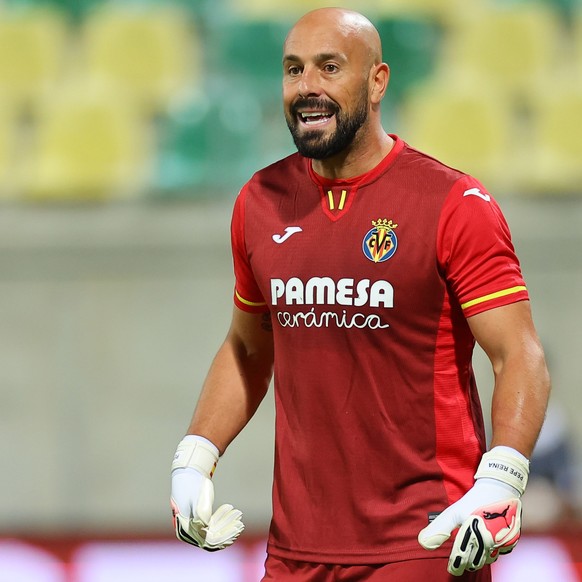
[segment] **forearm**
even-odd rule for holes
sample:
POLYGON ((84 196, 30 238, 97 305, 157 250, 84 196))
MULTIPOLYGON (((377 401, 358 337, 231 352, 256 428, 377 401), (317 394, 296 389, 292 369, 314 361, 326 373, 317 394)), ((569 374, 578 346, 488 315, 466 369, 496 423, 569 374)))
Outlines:
POLYGON ((543 351, 532 320, 529 302, 522 301, 472 316, 468 321, 474 336, 489 357, 492 365, 495 378, 491 415, 492 429, 492 446, 503 445, 513 448, 529 458, 532 452, 544 420, 550 389, 550 382, 543 351))
POLYGON ((225 341, 214 358, 204 384, 188 430, 188 434, 197 434, 205 437, 217 446, 222 453, 252 417, 267 392, 272 375, 273 361, 272 335, 268 316, 256 316, 242 313, 235 310, 232 327, 225 341))
POLYGON ((495 386, 493 394, 491 415, 492 427, 492 439, 491 446, 501 445, 510 446, 529 458, 531 455, 543 423, 550 391, 550 381, 542 350, 538 342, 530 342, 521 352, 509 357, 499 367, 495 372, 495 386))

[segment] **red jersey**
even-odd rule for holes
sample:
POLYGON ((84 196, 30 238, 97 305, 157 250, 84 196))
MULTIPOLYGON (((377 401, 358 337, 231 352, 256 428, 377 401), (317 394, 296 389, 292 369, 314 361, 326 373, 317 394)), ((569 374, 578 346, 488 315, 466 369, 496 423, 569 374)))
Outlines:
POLYGON ((313 173, 310 161, 296 153, 258 172, 243 188, 235 204, 232 227, 236 306, 251 312, 271 311, 274 333, 276 426, 273 514, 267 551, 283 558, 315 562, 348 564, 381 563, 423 557, 449 556, 448 545, 428 554, 417 542, 418 532, 427 525, 429 512, 440 511, 463 495, 473 484, 473 476, 485 447, 484 426, 471 363, 474 340, 465 317, 528 297, 506 223, 498 206, 480 182, 417 151, 395 136, 395 145, 386 158, 367 174, 348 180, 327 180, 313 173))

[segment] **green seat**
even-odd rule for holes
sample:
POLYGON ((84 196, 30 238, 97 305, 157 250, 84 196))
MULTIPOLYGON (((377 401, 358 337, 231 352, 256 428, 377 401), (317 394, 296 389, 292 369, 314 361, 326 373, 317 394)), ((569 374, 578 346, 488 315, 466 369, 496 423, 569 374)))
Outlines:
POLYGON ((284 40, 288 31, 288 25, 280 22, 270 21, 257 21, 231 20, 218 25, 208 39, 208 53, 216 70, 220 71, 227 83, 232 87, 246 85, 262 102, 280 99, 282 76, 282 54, 284 40))
POLYGON ((213 99, 203 98, 193 99, 160 121, 157 158, 153 188, 156 195, 167 197, 203 197, 220 192, 234 195, 257 168, 259 135, 258 127, 261 120, 261 111, 258 104, 251 95, 240 93, 231 99, 213 99))
POLYGON ((70 19, 75 22, 80 22, 86 17, 87 13, 99 5, 104 4, 106 0, 6 0, 5 4, 9 7, 13 7, 17 8, 24 7, 28 8, 32 7, 36 8, 40 6, 46 6, 58 9, 67 14, 70 19))
POLYGON ((399 103, 405 98, 409 90, 432 75, 436 66, 441 37, 441 30, 435 22, 429 20, 404 17, 381 18, 375 22, 382 41, 383 53, 383 59, 390 66, 391 75, 387 98, 390 102, 399 103))

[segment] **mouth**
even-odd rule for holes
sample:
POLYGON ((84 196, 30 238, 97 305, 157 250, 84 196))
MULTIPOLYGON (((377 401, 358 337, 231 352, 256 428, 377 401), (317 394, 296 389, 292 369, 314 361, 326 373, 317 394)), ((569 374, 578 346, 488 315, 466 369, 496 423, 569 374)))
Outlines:
POLYGON ((319 127, 327 125, 334 117, 336 113, 329 111, 298 111, 297 116, 302 125, 309 127, 319 127))

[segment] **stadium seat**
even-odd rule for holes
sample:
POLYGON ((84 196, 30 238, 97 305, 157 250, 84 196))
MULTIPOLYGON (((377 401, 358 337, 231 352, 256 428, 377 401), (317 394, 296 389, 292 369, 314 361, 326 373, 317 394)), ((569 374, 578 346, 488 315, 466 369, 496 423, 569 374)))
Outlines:
POLYGON ((403 106, 400 126, 403 138, 412 146, 428 153, 446 164, 472 174, 492 188, 511 189, 514 185, 514 177, 511 172, 510 148, 513 129, 511 111, 504 99, 493 91, 477 91, 471 86, 442 81, 430 83, 416 90, 403 106))
POLYGON ((65 19, 61 13, 44 9, 32 9, 12 10, 0 8, 0 94, 4 102, 10 102, 21 111, 30 112, 44 93, 52 88, 59 81, 64 63, 67 38, 65 19))
POLYGON ((58 10, 66 15, 71 22, 78 23, 87 15, 89 11, 93 9, 99 4, 106 2, 108 0, 4 0, 5 5, 12 9, 29 8, 38 8, 40 7, 58 10))
POLYGON ((145 126, 132 109, 119 95, 95 86, 90 87, 73 85, 56 92, 46 99, 39 111, 38 122, 25 172, 26 178, 22 185, 25 195, 35 199, 56 200, 95 200, 126 196, 139 193, 147 178, 149 156, 148 145, 149 141, 145 126))
POLYGON ((456 23, 465 12, 478 10, 483 3, 488 0, 472 0, 470 3, 465 0, 391 0, 388 2, 372 2, 371 8, 375 9, 377 18, 394 17, 427 18, 446 26, 456 23))
POLYGON ((260 161, 259 146, 262 134, 259 128, 263 121, 263 113, 258 102, 251 93, 239 91, 236 95, 213 99, 205 95, 195 95, 184 102, 160 122, 158 149, 154 183, 154 189, 157 195, 165 197, 203 197, 221 192, 234 194, 258 167, 260 161))
MULTIPOLYGON (((324 7, 333 7, 338 5, 337 0, 288 0, 285 2, 275 2, 272 0, 231 0, 230 7, 236 14, 237 18, 249 20, 288 20, 290 24, 305 13, 311 10, 324 7)), ((375 12, 374 7, 376 3, 374 0, 345 0, 340 5, 345 8, 357 10, 369 16, 375 12)))
POLYGON ((295 16, 299 11, 296 7, 297 2, 293 1, 287 1, 282 5, 271 0, 230 0, 227 8, 236 20, 269 21, 295 16))
POLYGON ((0 199, 4 199, 13 193, 14 181, 14 168, 16 161, 16 117, 11 109, 0 104, 0 199))
POLYGON ((531 193, 550 194, 580 193, 582 181, 582 84, 575 82, 563 85, 556 84, 549 90, 542 91, 532 96, 532 134, 529 140, 527 167, 524 172, 528 189, 531 193))
POLYGON ((541 79, 548 78, 559 61, 557 54, 561 32, 560 24, 556 13, 547 7, 535 2, 492 2, 488 9, 465 14, 462 24, 452 28, 447 37, 442 63, 445 68, 457 68, 464 77, 474 77, 475 86, 493 84, 512 98, 521 99, 526 97, 528 92, 534 89, 541 79))
POLYGON ((383 52, 383 59, 389 64, 391 72, 387 98, 396 104, 406 97, 407 92, 417 84, 426 80, 431 76, 435 69, 439 54, 441 38, 441 31, 434 21, 425 18, 397 16, 390 18, 380 18, 374 22, 381 37, 383 52))
POLYGON ((174 96, 190 84, 198 82, 201 62, 201 49, 195 27, 185 12, 171 6, 135 6, 121 3, 117 5, 107 5, 91 14, 85 21, 81 39, 81 56, 86 75, 91 79, 96 79, 111 86, 113 90, 123 93, 132 98, 147 113, 157 113, 166 109, 174 96))
POLYGON ((572 73, 575 78, 581 80, 580 72, 582 69, 582 2, 580 2, 577 9, 573 14, 572 22, 574 53, 572 73))
POLYGON ((279 105, 282 79, 282 59, 283 43, 288 31, 288 24, 272 20, 241 20, 227 18, 217 26, 207 48, 213 68, 221 72, 231 91, 239 87, 253 91, 263 103, 276 100, 279 105))

